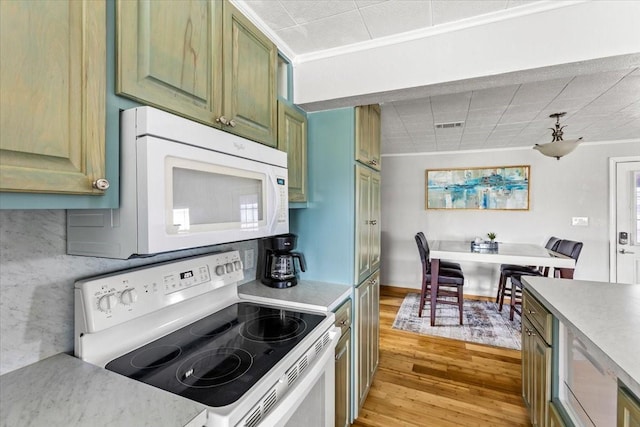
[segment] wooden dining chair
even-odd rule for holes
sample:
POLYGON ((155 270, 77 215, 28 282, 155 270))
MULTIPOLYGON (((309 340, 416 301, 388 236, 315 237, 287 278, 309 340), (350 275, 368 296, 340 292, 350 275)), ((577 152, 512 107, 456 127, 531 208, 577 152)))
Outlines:
MULTIPOLYGON (((511 287, 510 310, 510 320, 514 320, 514 314, 517 313, 521 316, 521 311, 519 308, 521 305, 521 296, 523 285, 521 279, 522 275, 534 275, 532 274, 524 274, 512 273, 510 276, 511 287)), ((577 265, 577 262, 583 246, 582 242, 567 240, 562 240, 555 246, 555 252, 573 258, 577 265)), ((554 268, 554 278, 560 278, 573 279, 575 268, 554 268)))
MULTIPOLYGON (((459 313, 459 324, 463 325, 463 294, 464 276, 460 268, 448 268, 443 265, 447 265, 451 267, 458 263, 442 262, 438 272, 438 282, 436 286, 436 304, 444 304, 457 305, 459 313)), ((431 293, 433 290, 431 271, 430 252, 428 243, 423 234, 417 233, 415 237, 422 265, 422 284, 421 289, 420 304, 418 312, 418 317, 422 317, 422 313, 426 298, 431 298, 431 293)), ((435 313, 436 305, 429 307, 435 313)))
MULTIPOLYGON (((499 303, 498 311, 502 311, 505 296, 513 299, 513 288, 509 280, 513 274, 538 275, 548 275, 548 267, 544 268, 533 266, 526 266, 514 264, 502 264, 500 267, 500 275, 496 299, 496 303, 499 303)), ((550 237, 544 248, 551 250, 555 250, 561 241, 561 239, 556 237, 550 237)))

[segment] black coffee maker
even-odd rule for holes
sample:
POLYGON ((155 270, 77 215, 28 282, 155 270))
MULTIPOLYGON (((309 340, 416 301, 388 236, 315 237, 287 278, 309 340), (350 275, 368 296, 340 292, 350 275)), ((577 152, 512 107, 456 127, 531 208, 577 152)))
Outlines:
POLYGON ((270 238, 268 243, 270 247, 266 249, 265 256, 265 271, 262 279, 262 283, 273 288, 287 288, 297 285, 298 281, 298 277, 294 263, 294 259, 298 259, 299 266, 302 271, 306 271, 305 260, 303 254, 296 252, 292 252, 296 245, 297 237, 295 234, 284 234, 270 238))

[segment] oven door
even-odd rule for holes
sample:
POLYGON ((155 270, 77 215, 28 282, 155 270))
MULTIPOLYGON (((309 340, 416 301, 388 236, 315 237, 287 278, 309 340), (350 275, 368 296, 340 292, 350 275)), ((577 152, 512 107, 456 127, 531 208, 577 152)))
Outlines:
POLYGON ((137 139, 137 181, 139 250, 143 253, 154 253, 259 238, 288 232, 288 208, 287 169, 227 154, 149 136, 137 139))
POLYGON ((286 397, 260 422, 259 427, 333 427, 335 422, 335 348, 340 337, 340 330, 336 328, 330 333, 331 341, 328 349, 314 364, 312 368, 308 370, 305 377, 297 383, 295 387, 288 392, 286 397))
POLYGON ((612 370, 608 368, 607 362, 601 354, 599 350, 582 341, 567 328, 560 323, 560 380, 558 392, 560 401, 573 423, 578 426, 594 426, 598 427, 612 426, 616 425, 617 389, 617 382, 616 377, 612 370))

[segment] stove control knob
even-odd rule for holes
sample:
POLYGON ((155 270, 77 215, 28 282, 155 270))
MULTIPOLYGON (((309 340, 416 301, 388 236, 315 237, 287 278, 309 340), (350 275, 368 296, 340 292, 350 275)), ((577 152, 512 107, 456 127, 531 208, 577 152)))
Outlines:
POLYGON ((233 262, 235 269, 236 270, 242 270, 243 266, 241 261, 234 261, 234 264, 233 262))
POLYGON ((132 289, 125 289, 120 295, 120 302, 124 305, 130 305, 134 304, 137 300, 138 295, 135 289, 131 288, 132 289))
POLYGON ((215 272, 217 276, 221 276, 225 274, 225 269, 224 265, 219 265, 215 267, 215 272))
POLYGON ((111 310, 118 304, 118 300, 115 295, 112 293, 111 294, 107 294, 102 296, 98 299, 98 308, 100 311, 107 312, 111 310))
POLYGON ((232 263, 229 263, 225 264, 226 273, 230 273, 234 271, 234 267, 232 263))

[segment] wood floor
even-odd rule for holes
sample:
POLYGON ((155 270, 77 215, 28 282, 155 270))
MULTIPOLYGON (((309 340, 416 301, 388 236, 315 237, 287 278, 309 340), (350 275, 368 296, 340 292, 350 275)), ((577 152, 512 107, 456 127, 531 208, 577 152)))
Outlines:
POLYGON ((390 328, 408 289, 382 287, 380 307, 380 363, 366 401, 353 425, 359 427, 432 426, 436 427, 461 426, 530 426, 526 409, 521 396, 521 356, 519 351, 435 337, 424 336, 390 328))

